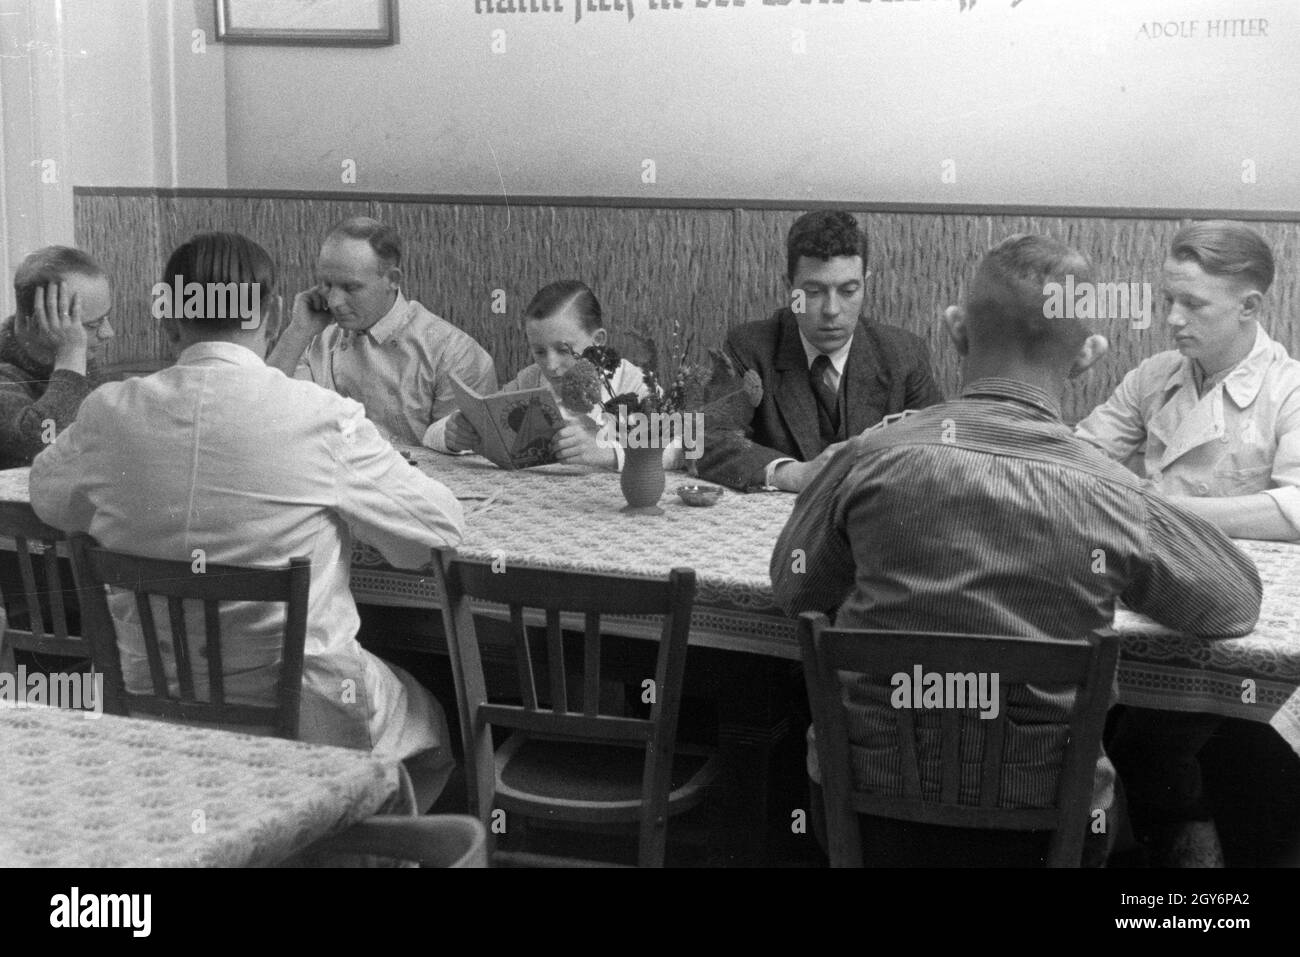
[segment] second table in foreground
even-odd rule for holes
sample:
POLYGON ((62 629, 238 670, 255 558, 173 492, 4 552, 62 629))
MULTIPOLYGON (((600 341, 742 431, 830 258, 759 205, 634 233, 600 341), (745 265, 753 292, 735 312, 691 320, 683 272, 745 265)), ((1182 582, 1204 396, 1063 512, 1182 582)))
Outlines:
POLYGON ((319 839, 366 819, 386 804, 399 788, 399 766, 375 758, 365 752, 169 723, 33 706, 29 708, 0 707, 0 754, 5 755, 0 781, 0 867, 241 867, 279 864, 319 839))

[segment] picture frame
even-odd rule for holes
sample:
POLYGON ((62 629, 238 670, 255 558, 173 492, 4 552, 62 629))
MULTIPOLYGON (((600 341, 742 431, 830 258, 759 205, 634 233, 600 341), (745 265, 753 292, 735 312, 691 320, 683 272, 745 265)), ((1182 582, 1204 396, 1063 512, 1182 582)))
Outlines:
POLYGON ((216 0, 217 40, 230 43, 335 46, 377 46, 392 45, 398 43, 398 19, 397 0, 216 0))

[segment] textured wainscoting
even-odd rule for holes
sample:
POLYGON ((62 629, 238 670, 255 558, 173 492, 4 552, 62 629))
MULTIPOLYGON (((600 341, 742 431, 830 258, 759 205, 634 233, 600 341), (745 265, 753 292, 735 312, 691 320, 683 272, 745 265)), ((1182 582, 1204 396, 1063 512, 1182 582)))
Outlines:
MULTIPOLYGON (((480 203, 406 198, 380 200, 226 194, 191 195, 137 190, 77 190, 75 209, 77 242, 103 261, 115 282, 115 325, 119 335, 105 359, 115 363, 168 355, 150 310, 150 291, 171 248, 198 231, 219 229, 240 231, 267 247, 279 267, 285 299, 308 285, 321 237, 346 215, 369 214, 396 226, 406 242, 406 293, 472 334, 494 355, 503 381, 528 361, 518 318, 531 295, 550 280, 573 277, 589 282, 603 303, 613 343, 630 328, 645 330, 666 347, 675 318, 694 338, 695 354, 720 343, 729 326, 768 314, 784 300, 784 235, 798 211, 773 209, 669 208, 480 203), (505 291, 506 314, 493 313, 493 291, 505 291)), ((1170 239, 1183 220, 866 211, 859 214, 871 240, 867 314, 918 333, 929 343, 940 385, 952 396, 959 383, 958 361, 938 323, 943 307, 959 300, 980 256, 990 245, 1011 232, 1043 232, 1077 246, 1093 260, 1102 281, 1152 281, 1158 295, 1158 271, 1170 239)), ((1126 321, 1108 324, 1112 352, 1092 373, 1073 383, 1064 403, 1067 420, 1074 420, 1107 396, 1125 372, 1170 343, 1158 312, 1149 330, 1133 330, 1126 321)), ((1300 356, 1300 333, 1294 312, 1300 299, 1300 222, 1261 222, 1256 225, 1273 244, 1280 269, 1264 324, 1271 335, 1300 356)))

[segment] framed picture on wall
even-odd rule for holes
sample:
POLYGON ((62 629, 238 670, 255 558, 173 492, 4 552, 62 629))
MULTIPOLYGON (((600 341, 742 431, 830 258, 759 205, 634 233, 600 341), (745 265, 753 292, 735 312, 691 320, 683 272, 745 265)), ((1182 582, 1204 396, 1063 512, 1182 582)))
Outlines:
POLYGON ((216 0, 217 39, 232 43, 375 46, 396 44, 398 37, 397 0, 216 0))

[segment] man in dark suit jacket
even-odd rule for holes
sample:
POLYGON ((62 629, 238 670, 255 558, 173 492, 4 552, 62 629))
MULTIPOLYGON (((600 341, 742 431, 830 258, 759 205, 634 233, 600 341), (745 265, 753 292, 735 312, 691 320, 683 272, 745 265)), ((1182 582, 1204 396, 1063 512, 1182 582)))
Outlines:
POLYGON ((799 492, 846 441, 891 414, 940 403, 944 399, 932 376, 927 346, 914 334, 861 317, 866 275, 867 239, 852 215, 843 211, 818 211, 805 214, 794 223, 787 238, 787 262, 792 304, 766 319, 749 322, 730 331, 724 349, 741 374, 755 369, 763 381, 763 398, 747 420, 736 419, 734 412, 705 416, 704 450, 697 464, 700 477, 746 491, 767 487, 799 492))

